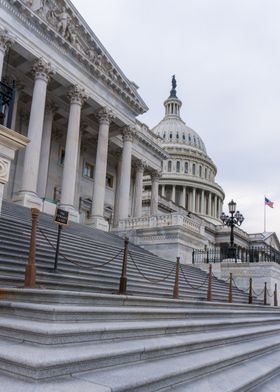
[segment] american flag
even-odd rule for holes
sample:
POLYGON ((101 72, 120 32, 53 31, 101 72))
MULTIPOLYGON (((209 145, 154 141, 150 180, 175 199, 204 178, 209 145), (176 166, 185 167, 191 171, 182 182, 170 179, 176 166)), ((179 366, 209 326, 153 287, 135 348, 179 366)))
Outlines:
POLYGON ((266 197, 265 198, 265 205, 267 205, 271 208, 273 208, 274 202, 273 202, 266 197))

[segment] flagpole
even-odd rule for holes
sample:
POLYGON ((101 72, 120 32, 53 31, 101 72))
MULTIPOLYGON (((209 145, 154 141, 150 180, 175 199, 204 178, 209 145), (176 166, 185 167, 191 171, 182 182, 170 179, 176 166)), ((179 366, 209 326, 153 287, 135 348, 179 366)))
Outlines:
POLYGON ((266 233, 266 210, 265 195, 264 198, 264 233, 266 233))

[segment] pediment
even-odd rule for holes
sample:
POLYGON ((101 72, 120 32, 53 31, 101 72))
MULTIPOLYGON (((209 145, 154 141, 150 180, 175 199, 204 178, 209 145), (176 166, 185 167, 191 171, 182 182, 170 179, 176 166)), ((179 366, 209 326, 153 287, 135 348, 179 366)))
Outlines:
POLYGON ((61 45, 69 48, 69 53, 74 56, 88 68, 92 74, 102 81, 106 86, 110 88, 132 107, 137 114, 141 114, 148 110, 146 105, 138 93, 135 83, 129 80, 114 61, 101 43, 70 1, 66 0, 12 0, 13 4, 25 10, 24 14, 29 13, 34 23, 37 19, 39 25, 43 28, 56 39, 60 41, 61 45))

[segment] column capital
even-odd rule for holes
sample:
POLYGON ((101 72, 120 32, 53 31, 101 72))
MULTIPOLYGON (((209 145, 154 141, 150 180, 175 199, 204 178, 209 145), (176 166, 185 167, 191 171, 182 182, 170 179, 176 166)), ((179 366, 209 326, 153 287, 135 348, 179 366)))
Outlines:
POLYGON ((128 141, 133 142, 134 134, 135 136, 135 128, 131 126, 125 126, 122 130, 123 141, 125 142, 128 141))
POLYGON ((107 107, 104 107, 98 111, 97 114, 97 118, 99 119, 99 123, 101 124, 103 123, 108 125, 112 122, 115 117, 113 112, 112 111, 112 110, 107 107))
POLYGON ((160 174, 162 173, 155 170, 153 170, 152 172, 151 170, 150 177, 151 175, 151 179, 154 183, 154 181, 159 181, 159 178, 160 180, 162 174, 160 174))
POLYGON ((84 88, 82 88, 77 85, 73 85, 70 89, 68 93, 68 98, 70 99, 70 103, 73 104, 78 104, 82 106, 84 103, 88 98, 84 88))
POLYGON ((144 172, 144 171, 147 166, 147 165, 146 161, 138 160, 134 162, 133 165, 135 167, 136 171, 143 172, 144 172))
POLYGON ((14 41, 9 35, 7 31, 8 30, 4 30, 0 31, 0 50, 4 52, 10 48, 13 45, 14 41))
POLYGON ((36 59, 33 65, 32 69, 33 73, 35 76, 35 80, 38 79, 42 79, 46 82, 48 82, 51 76, 54 75, 54 71, 50 63, 43 59, 44 58, 38 58, 40 59, 36 59))
POLYGON ((54 115, 57 110, 58 110, 58 106, 53 102, 52 101, 48 101, 46 104, 45 111, 46 113, 54 115))

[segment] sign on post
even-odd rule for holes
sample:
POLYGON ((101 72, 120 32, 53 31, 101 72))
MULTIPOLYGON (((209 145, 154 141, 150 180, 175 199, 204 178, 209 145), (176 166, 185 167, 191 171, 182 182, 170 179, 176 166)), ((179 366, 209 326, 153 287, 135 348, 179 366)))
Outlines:
POLYGON ((69 212, 59 208, 57 208, 55 213, 54 222, 60 225, 67 226, 68 224, 69 216, 69 212))
POLYGON ((58 231, 57 238, 56 251, 54 265, 54 272, 58 271, 57 270, 59 253, 60 242, 62 226, 68 226, 69 214, 69 212, 65 210, 58 208, 57 208, 55 213, 54 220, 55 223, 58 224, 58 231))

